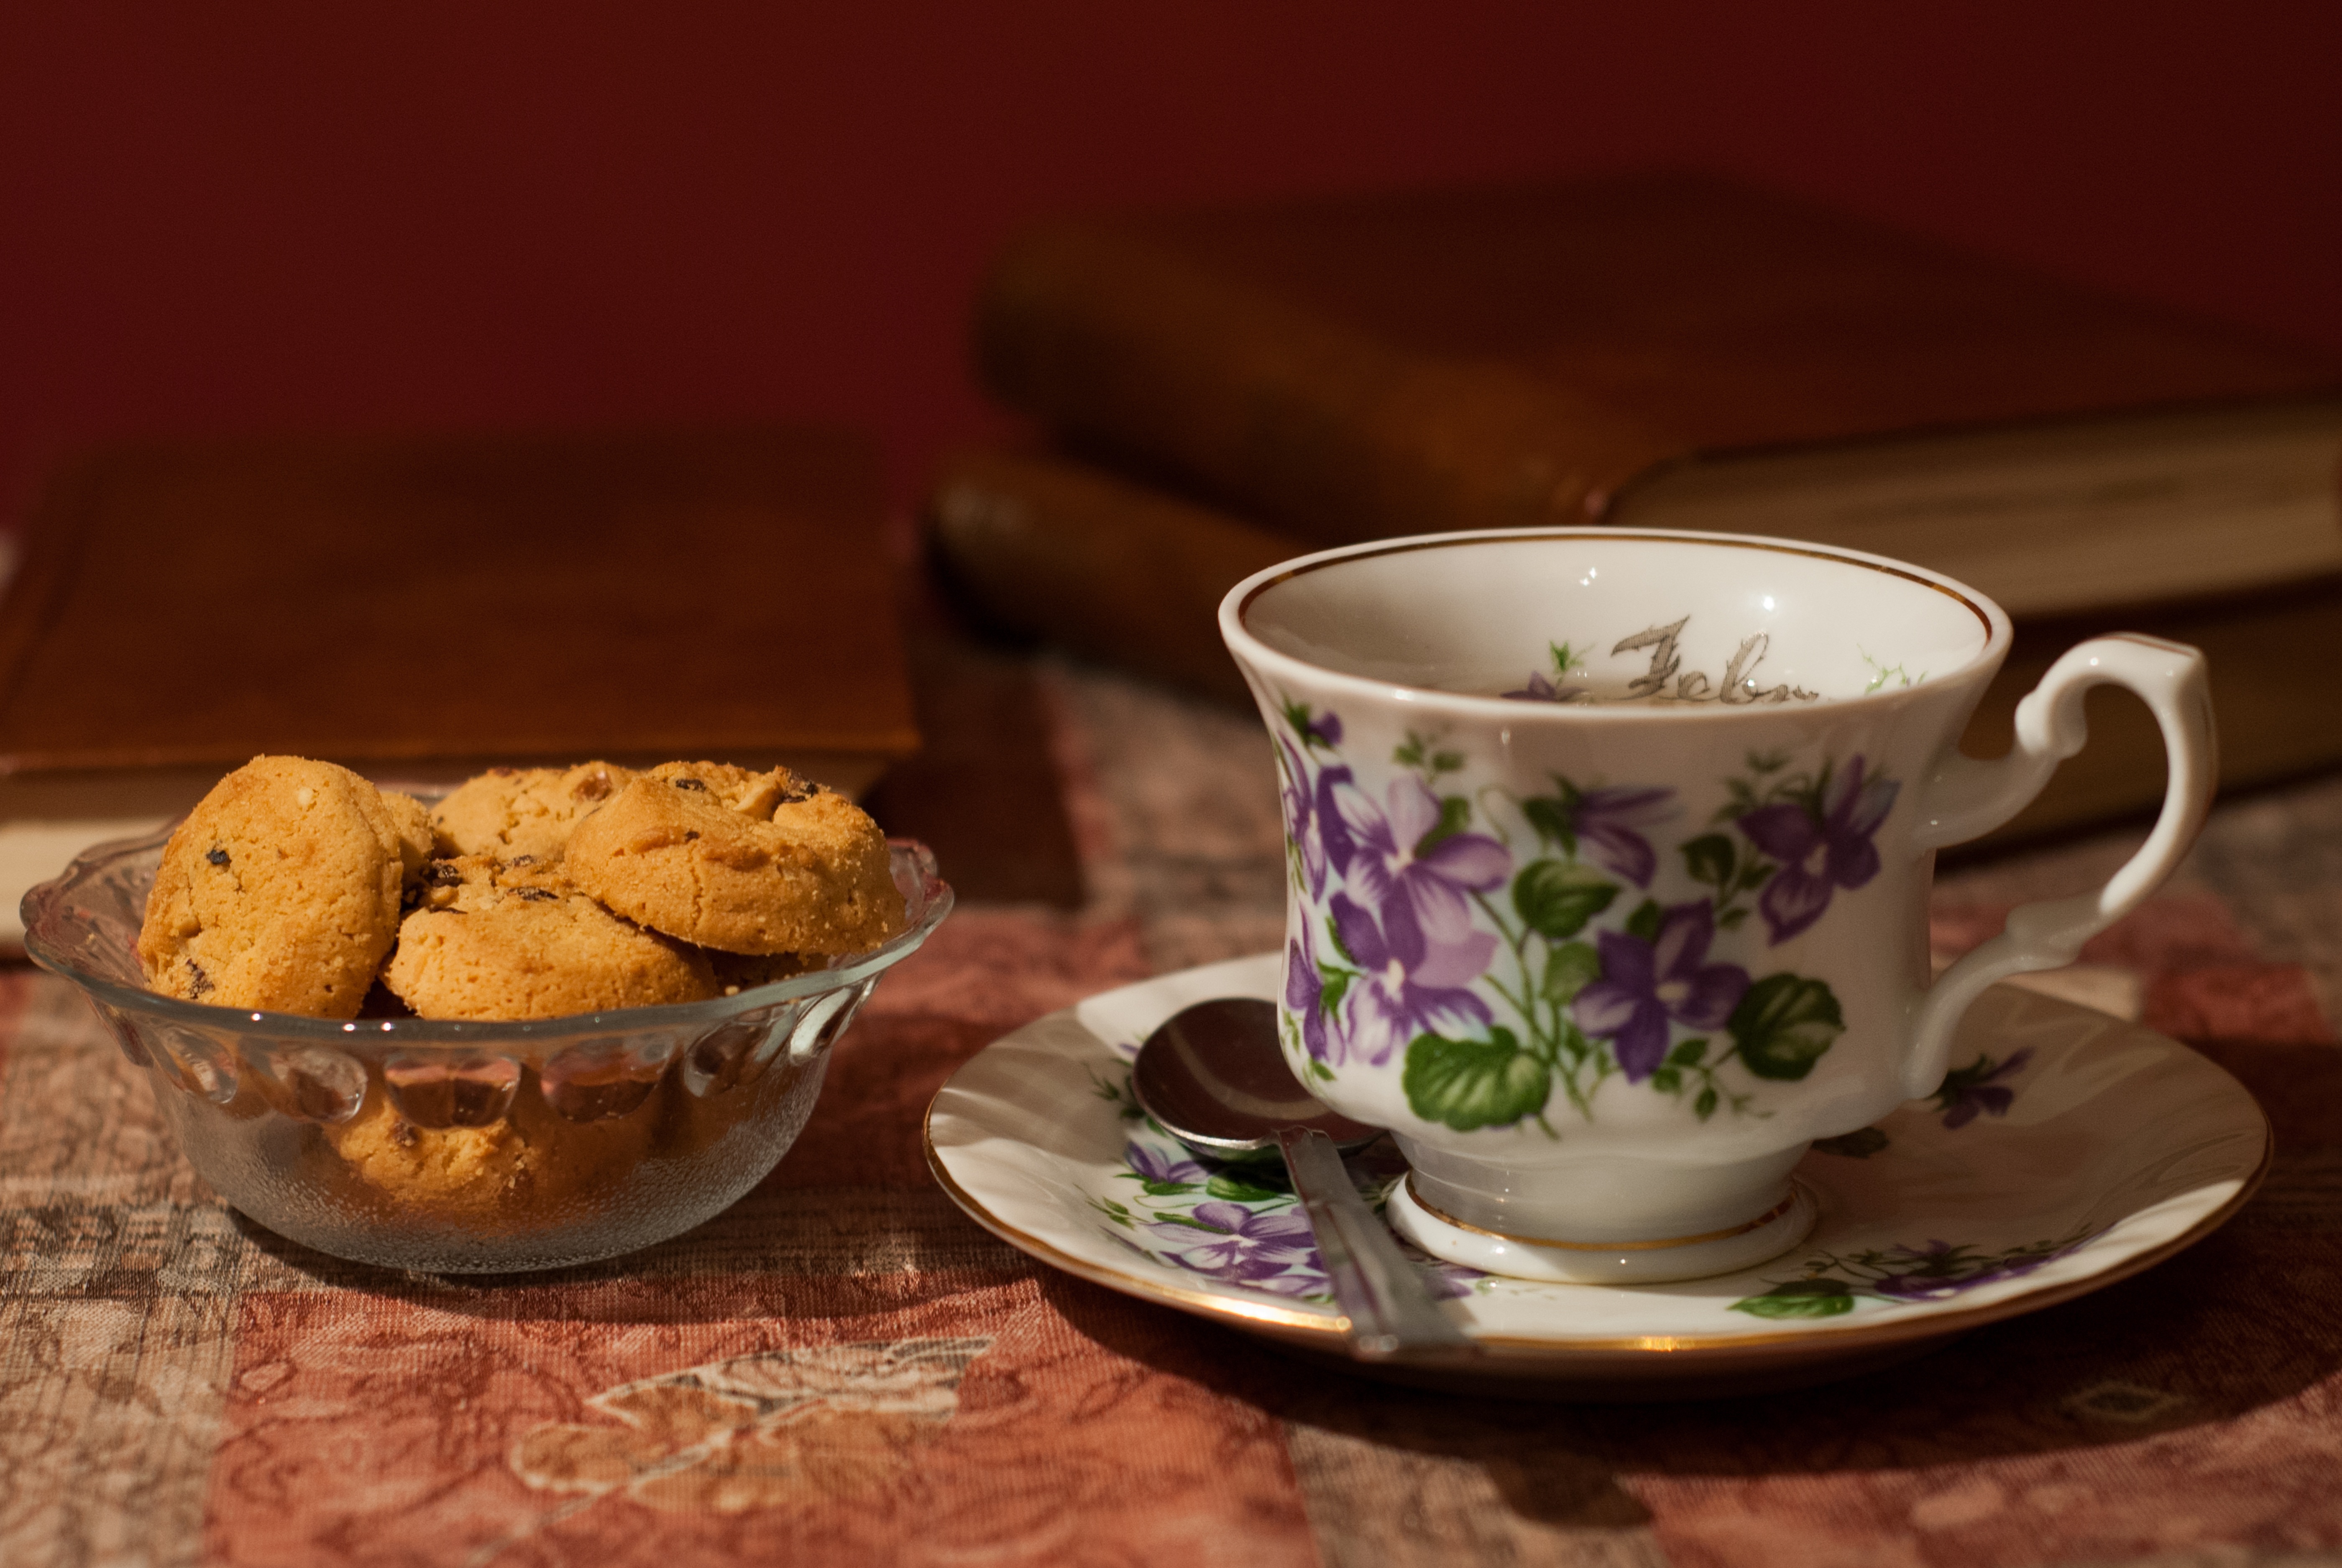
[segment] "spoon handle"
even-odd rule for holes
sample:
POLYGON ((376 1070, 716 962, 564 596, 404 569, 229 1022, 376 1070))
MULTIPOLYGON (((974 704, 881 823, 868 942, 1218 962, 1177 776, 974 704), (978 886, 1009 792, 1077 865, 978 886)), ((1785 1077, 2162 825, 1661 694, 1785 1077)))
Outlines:
POLYGON ((1287 1126, 1276 1134, 1296 1195, 1310 1223, 1336 1298, 1350 1323, 1349 1341, 1354 1353, 1364 1359, 1386 1360, 1426 1352, 1471 1353, 1472 1342, 1442 1313, 1386 1227, 1357 1193, 1332 1140, 1322 1131, 1287 1126))

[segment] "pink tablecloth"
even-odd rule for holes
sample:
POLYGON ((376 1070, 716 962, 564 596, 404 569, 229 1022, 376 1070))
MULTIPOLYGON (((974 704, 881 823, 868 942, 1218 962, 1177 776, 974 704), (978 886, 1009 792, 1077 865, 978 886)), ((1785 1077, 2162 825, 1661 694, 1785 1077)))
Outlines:
MULTIPOLYGON (((1266 746, 1249 720, 1116 679, 1045 664, 1036 675, 1086 895, 1079 910, 973 901, 884 986, 839 1054, 813 1126, 772 1178, 716 1223, 648 1253, 553 1276, 479 1284, 346 1266, 276 1240, 228 1211, 175 1158, 141 1083, 69 991, 27 971, 0 978, 0 1563, 44 1563, 585 1564, 683 1568, 736 1563, 1260 1564, 1457 1563, 1726 1565, 2342 1563, 2342 1057, 2332 1025, 2342 970, 2342 781, 2224 808, 2183 880, 2087 954, 2144 976, 2147 1023, 2199 1044, 2260 1094, 2279 1130, 2276 1174, 2237 1222, 2181 1257, 2102 1293, 1987 1330, 1885 1373, 1768 1398, 1647 1407, 1480 1406, 1304 1368, 1236 1334, 1063 1277, 998 1243, 955 1212, 923 1168, 918 1116, 951 1068, 1006 1030, 1106 985, 1276 944, 1280 861, 1266 746), (852 1388, 873 1366, 895 1370, 901 1398, 875 1402, 852 1388)), ((1938 942, 1954 949, 1987 934, 2006 903, 2107 861, 2095 841, 1950 875, 1939 895, 1938 942)))

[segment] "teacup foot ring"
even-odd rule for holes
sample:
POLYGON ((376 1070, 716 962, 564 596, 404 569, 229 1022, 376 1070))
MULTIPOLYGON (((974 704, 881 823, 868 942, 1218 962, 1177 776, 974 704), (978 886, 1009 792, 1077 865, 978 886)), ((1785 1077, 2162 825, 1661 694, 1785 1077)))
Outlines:
POLYGON ((1434 1212, 1416 1198, 1406 1179, 1390 1190, 1386 1216, 1396 1233, 1435 1257, 1487 1273, 1546 1283, 1634 1284, 1683 1281, 1736 1272, 1767 1262, 1802 1243, 1812 1231, 1818 1216, 1817 1200, 1803 1183, 1791 1180, 1784 1198, 1747 1224, 1719 1233, 1653 1243, 1568 1243, 1513 1236, 1466 1224, 1434 1212))

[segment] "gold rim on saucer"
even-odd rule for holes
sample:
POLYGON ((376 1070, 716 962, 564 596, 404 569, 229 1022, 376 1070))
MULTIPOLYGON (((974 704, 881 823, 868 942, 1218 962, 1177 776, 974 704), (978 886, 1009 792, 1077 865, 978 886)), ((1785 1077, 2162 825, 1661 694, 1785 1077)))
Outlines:
MULTIPOLYGON (((2268 1173, 2273 1144, 2265 1116, 2235 1080, 2179 1044, 2131 1025, 2117 1032, 2141 1037, 2194 1072, 2216 1075, 2249 1114, 2250 1149, 2232 1146, 2217 1162, 2223 1193, 2205 1192, 2176 1232, 2155 1238, 2087 1242, 2086 1271, 2028 1283, 2018 1291, 1974 1303, 1940 1302, 1889 1314, 1828 1318, 1736 1332, 1668 1318, 1646 1323, 1608 1313, 1598 1324, 1559 1304, 1579 1290, 1606 1298, 1616 1287, 1558 1284, 1533 1287, 1557 1304, 1544 1319, 1481 1320, 1469 1330, 1488 1373, 1524 1374, 1555 1397, 1613 1397, 1624 1388, 1683 1390, 1705 1378, 1795 1373, 1797 1381, 1811 1381, 1802 1367, 1853 1364, 1865 1355, 1918 1347, 2095 1292, 2166 1260, 2203 1238, 2243 1208, 2268 1173)), ((1086 1026, 1103 1060, 1095 1061, 1037 1020, 966 1062, 931 1102, 921 1131, 928 1168, 950 1200, 992 1235, 1052 1267, 1109 1289, 1296 1345, 1339 1353, 1346 1323, 1336 1310, 1193 1279, 1080 1246, 1064 1221, 1030 1208, 1036 1172, 1022 1172, 1005 1185, 990 1146, 1004 1139, 1024 1145, 1029 1132, 1001 1118, 989 1093, 968 1101, 967 1076, 1000 1047, 1039 1051, 1072 1077, 1062 1110, 1095 1103, 1096 1081, 1081 1082, 1086 1068, 1127 1064, 1086 1026)), ((2026 994, 2022 999, 2027 1026, 2065 1024, 2067 1033, 2096 1038, 2108 1021, 2084 1009, 2026 994)), ((1178 978, 1173 975, 1128 988, 1140 993, 1178 978)), ((1681 1293, 1661 1288, 1651 1299, 1665 1302, 1681 1293)), ((1053 1017, 1061 1024, 1077 1022, 1070 1010, 1053 1017)))

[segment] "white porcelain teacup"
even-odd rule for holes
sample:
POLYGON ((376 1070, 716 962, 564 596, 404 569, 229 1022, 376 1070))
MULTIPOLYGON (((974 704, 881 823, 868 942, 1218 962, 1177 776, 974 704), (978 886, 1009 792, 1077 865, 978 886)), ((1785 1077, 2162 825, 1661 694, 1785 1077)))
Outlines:
POLYGON ((1565 528, 1390 540, 1301 557, 1242 582, 1221 604, 1221 627, 1276 738, 1288 844, 1287 939, 1280 1024, 1289 1061, 1321 1098, 1348 1116, 1391 1129, 1412 1170, 1389 1204, 1394 1225, 1437 1257, 1495 1272, 1556 1280, 1658 1281, 1745 1268, 1797 1243, 1813 1223, 1811 1200, 1789 1174, 1812 1140, 1850 1133, 1941 1084, 1958 1014, 1994 979, 2070 962, 2083 941, 2138 904, 2185 854, 2212 794, 2216 748, 2200 653, 2139 634, 2091 639, 2065 654, 2018 709, 2015 751, 1988 764, 1960 755, 1955 742, 2010 644, 2008 617, 1984 596, 1933 572, 1857 553, 1736 535, 1565 528), (2084 741, 2083 694, 2107 682, 2136 691, 2160 721, 2171 764, 2165 807, 2144 847, 2097 894, 2017 909, 2005 932, 1930 984, 1927 911, 1935 851, 2008 820, 2084 741))

